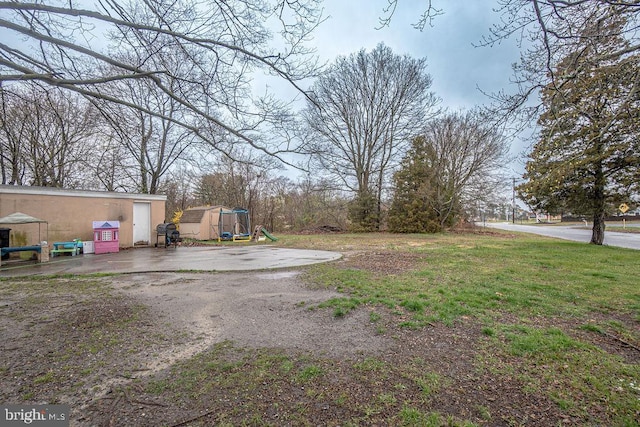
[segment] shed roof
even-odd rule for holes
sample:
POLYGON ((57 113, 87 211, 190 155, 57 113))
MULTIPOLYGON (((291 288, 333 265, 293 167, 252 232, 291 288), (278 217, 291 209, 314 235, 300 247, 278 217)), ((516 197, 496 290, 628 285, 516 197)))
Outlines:
POLYGON ((214 206, 202 206, 190 208, 184 210, 181 218, 179 223, 201 223, 202 219, 205 212, 213 210, 229 210, 229 208, 219 205, 214 206))
POLYGON ((208 210, 207 208, 197 208, 193 209, 188 209, 184 211, 180 219, 180 223, 200 223, 204 214, 204 212, 208 210))

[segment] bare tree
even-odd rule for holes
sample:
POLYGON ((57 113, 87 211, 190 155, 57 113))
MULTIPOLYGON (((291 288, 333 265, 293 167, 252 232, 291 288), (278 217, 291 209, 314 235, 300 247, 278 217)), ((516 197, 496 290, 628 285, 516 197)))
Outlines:
POLYGON ((286 226, 285 217, 285 201, 287 196, 292 190, 294 186, 290 179, 282 176, 275 176, 265 180, 265 184, 259 211, 255 216, 254 225, 262 225, 273 231, 280 231, 284 230, 286 226))
POLYGON ((304 43, 322 19, 317 0, 280 0, 266 1, 242 0, 201 2, 196 0, 146 0, 139 2, 108 0, 97 2, 95 8, 85 9, 88 3, 71 0, 56 6, 39 2, 10 1, 0 3, 0 27, 7 36, 0 44, 0 82, 35 80, 95 98, 128 107, 175 124, 189 130, 222 151, 235 143, 243 143, 272 156, 295 150, 287 141, 269 139, 263 132, 261 138, 256 137, 260 126, 279 123, 284 105, 270 96, 256 97, 251 93, 250 84, 253 77, 261 74, 283 79, 299 90, 297 81, 314 75, 318 66, 304 43), (188 112, 179 116, 171 116, 134 100, 118 98, 108 87, 126 80, 144 80, 188 112), (165 49, 181 52, 180 67, 158 58, 165 49), (110 55, 113 45, 128 49, 131 54, 126 61, 110 55), (205 126, 214 132, 202 133, 205 126), (272 30, 278 23, 281 31, 272 30), (184 67, 192 71, 185 75, 184 67), (211 135, 222 135, 217 140, 211 135))
POLYGON ((430 122, 425 129, 425 136, 431 144, 435 157, 436 177, 438 185, 437 210, 440 211, 443 226, 448 216, 459 217, 465 206, 470 206, 473 200, 498 189, 503 181, 498 172, 501 167, 508 151, 508 144, 502 132, 494 126, 481 114, 472 111, 464 113, 450 113, 430 122))
POLYGON ((138 186, 134 174, 129 173, 137 168, 129 157, 124 155, 124 151, 118 134, 105 123, 101 123, 100 133, 95 140, 96 149, 94 155, 90 159, 86 166, 87 170, 93 172, 89 175, 84 188, 89 189, 112 191, 133 192, 138 186))
POLYGON ((248 208, 252 224, 263 218, 264 204, 270 193, 269 187, 273 179, 273 173, 278 167, 270 156, 258 156, 249 152, 240 152, 239 150, 233 153, 233 158, 220 156, 207 166, 201 165, 203 172, 195 187, 194 196, 198 204, 205 205, 224 205, 230 207, 248 208))
POLYGON ((195 201, 193 198, 193 183, 197 178, 191 168, 183 166, 173 168, 167 177, 163 181, 161 192, 167 196, 167 202, 165 208, 165 220, 168 222, 174 218, 177 212, 181 212, 190 207, 195 205, 195 201))
POLYGON ((27 123, 22 120, 23 113, 21 107, 23 105, 24 99, 17 93, 9 92, 5 87, 0 87, 0 95, 2 114, 0 114, 0 127, 1 131, 0 140, 0 172, 2 176, 2 184, 21 185, 25 182, 26 166, 24 157, 26 153, 25 152, 22 141, 26 139, 27 131, 27 123))
MULTIPOLYGON (((111 104, 101 106, 101 110, 107 122, 109 132, 113 133, 120 149, 119 153, 126 158, 125 162, 131 162, 134 166, 127 170, 129 180, 136 183, 135 191, 142 193, 156 194, 161 186, 162 179, 174 164, 179 161, 187 161, 190 156, 190 149, 197 139, 191 131, 178 126, 170 120, 153 116, 124 106, 111 104)), ((127 93, 123 92, 121 96, 149 106, 163 115, 172 118, 179 116, 183 110, 178 107, 173 99, 164 97, 152 88, 147 87, 139 82, 130 82, 127 93)))
POLYGON ((84 176, 82 169, 92 152, 92 139, 95 131, 96 111, 81 97, 74 94, 66 94, 55 88, 44 89, 37 85, 28 85, 9 98, 6 92, 2 90, 3 110, 2 120, 0 119, 3 163, 11 168, 10 178, 3 177, 3 182, 44 186, 78 188, 83 186, 84 176))
POLYGON ((286 227, 296 230, 303 230, 330 226, 335 229, 346 230, 348 222, 347 214, 348 198, 342 190, 336 189, 333 183, 325 179, 306 176, 289 189, 285 197, 283 211, 286 227))
POLYGON ((313 98, 305 112, 306 120, 317 141, 316 159, 321 170, 325 171, 355 195, 355 207, 352 217, 355 225, 363 229, 379 229, 382 194, 389 172, 399 159, 398 155, 409 138, 418 131, 436 104, 438 99, 429 90, 432 78, 425 72, 426 60, 395 55, 390 48, 380 44, 371 52, 361 51, 346 57, 339 57, 326 73, 320 77, 312 87, 313 98))

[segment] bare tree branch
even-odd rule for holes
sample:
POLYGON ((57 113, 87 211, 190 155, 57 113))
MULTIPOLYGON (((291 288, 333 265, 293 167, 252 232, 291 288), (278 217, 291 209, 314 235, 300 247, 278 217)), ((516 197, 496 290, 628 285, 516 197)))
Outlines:
MULTIPOLYGON (((435 18, 436 17, 443 14, 443 10, 435 7, 432 0, 425 0, 426 7, 418 20, 413 25, 413 27, 421 31, 422 31, 427 24, 432 25, 435 18)), ((389 26, 398 6, 398 0, 387 0, 387 5, 383 8, 382 13, 379 19, 379 26, 375 29, 381 29, 389 26)))
POLYGON ((493 108, 495 113, 510 119, 521 120, 521 126, 526 126, 536 119, 539 108, 539 101, 536 97, 541 89, 551 84, 561 93, 564 86, 582 72, 588 69, 588 63, 592 63, 603 62, 630 55, 640 50, 640 2, 634 1, 599 0, 500 0, 498 11, 501 16, 501 23, 491 28, 491 36, 484 39, 480 44, 489 46, 516 35, 523 50, 520 62, 514 66, 514 82, 518 87, 517 93, 511 94, 500 93, 491 95, 496 103, 493 108), (603 37, 619 37, 626 39, 627 44, 617 46, 616 50, 591 52, 589 62, 583 62, 570 73, 557 73, 556 66, 564 57, 584 50, 587 45, 601 42, 603 37), (614 15, 623 16, 627 23, 618 34, 609 34, 605 36, 602 32, 591 32, 585 31, 591 24, 614 15))
POLYGON ((71 1, 68 6, 60 7, 33 2, 0 2, 0 27, 26 38, 27 42, 16 43, 13 38, 5 39, 0 46, 0 81, 35 80, 95 98, 125 105, 156 117, 163 116, 146 107, 111 95, 114 85, 132 79, 150 81, 166 96, 190 112, 172 120, 177 124, 198 133, 206 142, 203 123, 210 123, 221 134, 231 137, 267 154, 277 156, 292 149, 290 142, 265 139, 264 126, 275 120, 269 112, 282 109, 284 105, 273 98, 270 108, 252 99, 250 83, 258 71, 278 77, 306 96, 298 81, 313 76, 318 66, 310 50, 304 47, 309 35, 323 19, 316 0, 257 2, 247 0, 229 1, 215 0, 206 4, 195 0, 177 1, 171 4, 157 0, 126 4, 115 0, 102 0, 96 10, 79 8, 71 1), (172 45, 185 63, 192 64, 191 76, 183 75, 180 68, 161 58, 172 45), (279 42, 269 43, 273 38, 265 23, 272 18, 278 20, 282 26, 279 42), (105 38, 116 43, 120 51, 129 51, 128 61, 118 60, 112 49, 105 52, 105 38))

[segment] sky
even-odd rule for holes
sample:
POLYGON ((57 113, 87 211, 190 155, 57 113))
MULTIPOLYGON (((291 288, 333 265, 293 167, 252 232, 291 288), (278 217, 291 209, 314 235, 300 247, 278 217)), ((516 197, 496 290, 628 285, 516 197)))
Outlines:
MULTIPOLYGON (((428 0, 398 0, 398 6, 389 26, 377 30, 384 7, 388 5, 388 0, 324 0, 322 6, 327 19, 314 33, 314 38, 308 44, 313 47, 322 62, 331 63, 340 55, 348 55, 364 48, 369 51, 382 41, 397 54, 407 54, 415 58, 427 58, 427 71, 433 79, 432 91, 442 100, 440 106, 452 110, 468 109, 489 103, 489 99, 481 92, 494 93, 503 90, 510 93, 511 64, 519 60, 519 50, 514 39, 493 47, 473 47, 488 35, 492 24, 499 21, 500 15, 492 10, 497 7, 497 0, 432 0, 435 7, 442 8, 443 14, 435 18, 432 26, 427 25, 423 31, 417 30, 413 26, 427 7, 428 0)), ((526 143, 518 139, 511 141, 511 157, 518 157, 525 149, 526 143)), ((506 171, 512 176, 522 176, 524 161, 511 162, 512 171, 506 171)))
MULTIPOLYGON (((382 41, 397 54, 408 54, 414 58, 427 58, 427 71, 433 79, 432 91, 442 99, 441 106, 453 110, 468 109, 489 103, 489 99, 480 90, 490 93, 502 90, 509 92, 516 88, 509 88, 512 75, 512 64, 518 61, 520 53, 515 39, 506 41, 494 47, 473 47, 488 35, 491 24, 499 21, 500 15, 492 10, 497 6, 496 0, 433 0, 434 5, 443 10, 443 14, 435 18, 432 26, 427 25, 422 32, 412 27, 426 7, 427 0, 399 0, 397 9, 388 27, 376 29, 388 0, 324 0, 324 14, 329 18, 316 31, 310 45, 315 47, 321 60, 332 62, 339 55, 348 55, 363 48, 369 51, 382 41)), ((517 156, 525 149, 525 142, 514 139, 510 155, 517 156)), ((523 169, 521 160, 512 163, 514 176, 520 176, 523 169)))

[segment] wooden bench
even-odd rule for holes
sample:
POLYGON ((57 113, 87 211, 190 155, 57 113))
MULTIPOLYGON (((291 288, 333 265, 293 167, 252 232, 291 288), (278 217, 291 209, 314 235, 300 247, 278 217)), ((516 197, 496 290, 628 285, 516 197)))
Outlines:
POLYGON ((18 252, 31 251, 40 253, 41 251, 41 246, 37 245, 32 245, 32 246, 10 247, 4 247, 0 248, 0 255, 4 256, 6 254, 14 252, 18 252))
POLYGON ((2 258, 7 254, 14 252, 35 252, 38 254, 38 258, 39 262, 46 261, 48 261, 48 254, 47 252, 43 258, 42 253, 42 247, 38 245, 30 245, 32 246, 10 247, 4 247, 0 248, 0 267, 2 264, 2 258))

